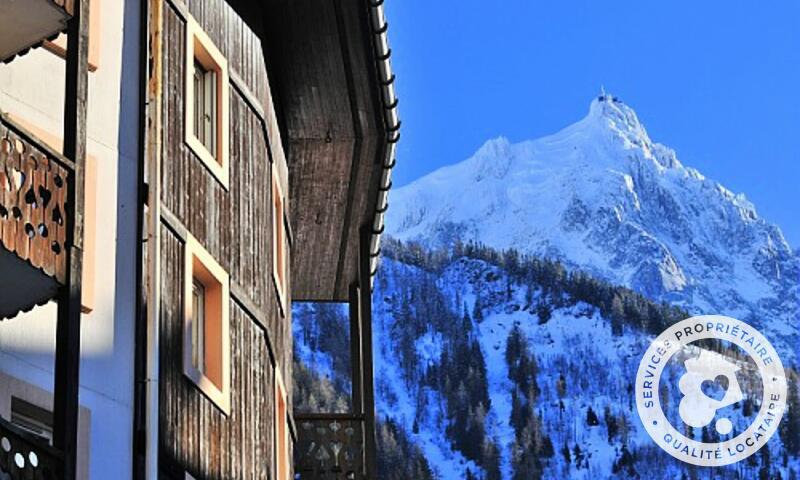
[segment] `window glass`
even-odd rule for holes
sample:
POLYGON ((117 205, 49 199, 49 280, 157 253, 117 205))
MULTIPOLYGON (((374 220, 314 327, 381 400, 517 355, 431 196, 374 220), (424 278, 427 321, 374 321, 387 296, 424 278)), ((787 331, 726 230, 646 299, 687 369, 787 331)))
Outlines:
POLYGON ((203 284, 194 278, 193 283, 192 314, 192 363, 201 373, 205 374, 205 340, 205 288, 203 284))
POLYGON ((12 397, 11 416, 11 423, 23 430, 41 439, 51 445, 53 442, 53 416, 51 412, 14 397, 12 397))
POLYGON ((194 66, 195 113, 194 122, 194 134, 212 155, 216 156, 218 131, 217 130, 217 72, 212 69, 207 69, 199 60, 195 59, 194 66))

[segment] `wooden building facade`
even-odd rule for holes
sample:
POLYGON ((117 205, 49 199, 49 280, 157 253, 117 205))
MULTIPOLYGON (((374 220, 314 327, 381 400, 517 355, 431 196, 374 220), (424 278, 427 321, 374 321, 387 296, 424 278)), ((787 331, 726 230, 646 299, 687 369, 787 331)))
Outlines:
POLYGON ((399 127, 382 4, 363 0, 334 1, 151 0, 148 20, 147 136, 144 175, 148 191, 142 322, 137 385, 136 465, 142 478, 201 479, 375 478, 374 402, 371 353, 371 280, 375 272, 399 127), (292 350, 291 305, 293 300, 350 302, 353 363, 353 411, 347 415, 314 414, 295 417, 292 406, 292 350))
MULTIPOLYGON (((244 17, 223 0, 200 2, 163 2, 160 49, 151 55, 161 57, 159 75, 161 98, 154 98, 153 105, 160 105, 161 125, 158 142, 162 147, 150 155, 159 155, 160 244, 159 299, 159 457, 161 474, 166 478, 184 479, 187 472, 195 478, 273 478, 275 474, 275 402, 279 379, 283 379, 284 396, 291 387, 291 320, 288 299, 280 300, 273 274, 273 192, 287 191, 286 162, 271 107, 271 95, 259 33, 248 26, 244 17), (186 257, 192 254, 192 245, 205 251, 228 275, 228 315, 229 369, 227 399, 216 399, 187 375, 184 363, 187 281, 186 257), (228 75, 227 102, 229 121, 217 124, 217 131, 229 125, 227 134, 224 166, 228 169, 226 182, 208 166, 195 149, 187 143, 187 68, 195 64, 191 56, 197 31, 205 33, 206 48, 216 48, 226 62, 218 76, 228 75), (273 181, 280 182, 280 189, 270 189, 273 181)), ((289 252, 289 237, 283 236, 280 251, 289 252)))

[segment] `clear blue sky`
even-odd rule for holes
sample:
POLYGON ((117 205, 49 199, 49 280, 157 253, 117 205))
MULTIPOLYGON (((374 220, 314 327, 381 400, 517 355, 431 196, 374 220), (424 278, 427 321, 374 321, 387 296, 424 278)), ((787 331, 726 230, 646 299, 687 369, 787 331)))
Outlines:
POLYGON ((680 160, 753 200, 761 216, 780 225, 794 248, 800 246, 800 148, 800 1, 786 0, 764 2, 675 0, 655 2, 637 0, 584 1, 390 0, 386 2, 403 126, 395 184, 403 185, 433 169, 468 158, 485 140, 502 134, 514 141, 536 138, 555 131, 583 117, 601 84, 635 109, 654 140, 675 148, 680 160))

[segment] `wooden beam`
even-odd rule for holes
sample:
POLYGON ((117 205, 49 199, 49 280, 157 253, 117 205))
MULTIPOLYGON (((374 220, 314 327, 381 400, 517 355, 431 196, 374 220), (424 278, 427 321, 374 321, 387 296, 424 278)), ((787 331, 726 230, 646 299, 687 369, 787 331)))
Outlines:
POLYGON ((359 292, 362 334, 363 384, 363 393, 365 428, 365 450, 366 478, 372 479, 377 478, 376 465, 376 445, 375 436, 376 432, 374 386, 372 331, 372 297, 369 247, 371 236, 371 229, 367 226, 362 226, 360 230, 359 253, 358 257, 359 281, 360 287, 359 292))
MULTIPOLYGON (((366 425, 364 399, 364 384, 363 361, 361 302, 360 288, 357 282, 353 282, 350 286, 349 291, 350 340, 351 348, 351 382, 352 404, 351 410, 353 414, 359 416, 364 420, 366 425)), ((366 432, 366 428, 362 428, 360 441, 363 445, 361 461, 364 469, 362 473, 366 478, 370 478, 367 469, 367 454, 368 448, 366 432)))
POLYGON ((75 0, 73 18, 68 22, 67 35, 66 80, 64 113, 64 155, 74 162, 75 168, 68 180, 68 196, 67 217, 72 223, 67 232, 67 281, 59 294, 55 365, 54 446, 64 452, 63 480, 74 480, 76 475, 77 443, 79 398, 81 286, 83 247, 84 180, 86 149, 86 117, 88 90, 88 68, 89 0, 75 0))
POLYGON ((349 294, 350 339, 351 349, 351 370, 352 412, 360 416, 364 413, 363 394, 363 371, 362 362, 361 333, 360 296, 358 283, 354 283, 350 285, 349 294))

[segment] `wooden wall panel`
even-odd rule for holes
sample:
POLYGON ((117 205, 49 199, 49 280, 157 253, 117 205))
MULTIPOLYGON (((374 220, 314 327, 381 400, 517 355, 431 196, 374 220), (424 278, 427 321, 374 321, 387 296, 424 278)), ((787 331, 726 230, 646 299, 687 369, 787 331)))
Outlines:
POLYGON ((183 242, 165 225, 162 229, 162 294, 161 317, 160 424, 161 456, 175 468, 187 470, 198 478, 211 479, 268 479, 271 463, 273 418, 271 413, 274 409, 272 389, 274 372, 269 359, 269 351, 263 331, 233 299, 230 304, 231 358, 231 413, 227 417, 183 375, 181 361, 182 336, 183 272, 181 267, 184 250, 183 242))
MULTIPOLYGON (((270 94, 261 42, 252 25, 260 22, 242 19, 239 12, 222 0, 195 0, 188 2, 167 2, 164 12, 163 89, 162 205, 191 233, 230 275, 233 293, 245 298, 231 300, 230 314, 231 350, 231 415, 226 417, 182 374, 182 344, 181 331, 183 242, 167 225, 162 228, 163 301, 161 308, 161 445, 162 459, 173 467, 185 468, 198 478, 221 479, 264 479, 271 468, 274 384, 274 369, 280 367, 287 391, 291 392, 291 316, 280 312, 272 278, 270 159, 284 163, 278 138, 267 138, 259 110, 268 110, 270 94), (184 143, 185 53, 185 22, 183 15, 189 12, 227 58, 229 67, 243 84, 229 90, 230 118, 230 183, 227 191, 184 143), (248 102, 247 96, 265 103, 255 108, 248 102)), ((267 125, 269 132, 279 132, 276 125, 267 125)))

